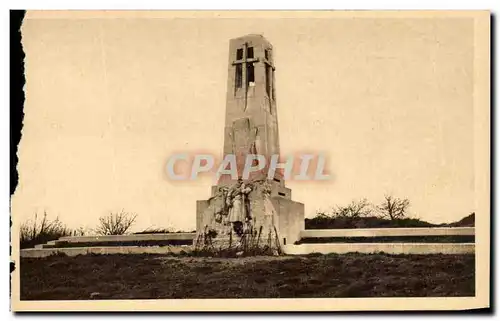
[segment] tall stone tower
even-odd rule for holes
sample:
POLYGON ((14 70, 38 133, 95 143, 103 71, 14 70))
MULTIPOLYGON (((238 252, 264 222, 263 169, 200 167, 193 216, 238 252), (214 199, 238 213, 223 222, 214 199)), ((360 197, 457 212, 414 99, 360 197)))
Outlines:
MULTIPOLYGON (((278 118, 276 106, 275 71, 272 45, 261 35, 249 35, 230 40, 229 52, 228 73, 224 138, 224 157, 228 154, 236 155, 240 176, 247 154, 258 154, 266 156, 268 165, 271 155, 280 155, 279 141, 278 118)), ((291 197, 290 189, 285 188, 283 177, 280 171, 276 171, 272 181, 274 194, 286 197, 291 197)), ((267 175, 267 167, 260 172, 262 178, 267 175)))
MULTIPOLYGON (((274 52, 273 47, 262 35, 252 34, 230 40, 229 47, 228 73, 223 155, 235 155, 240 177, 247 154, 258 154, 266 157, 268 166, 271 155, 280 155, 275 78, 274 52)), ((199 235, 209 230, 218 238, 227 239, 229 233, 232 240, 233 232, 238 236, 248 229, 274 235, 276 245, 280 246, 298 240, 300 231, 304 228, 304 205, 291 200, 291 190, 285 187, 283 176, 278 170, 272 178, 267 177, 267 166, 249 181, 223 179, 213 186, 211 199, 197 202, 197 231, 199 235)))
POLYGON ((225 124, 224 155, 235 154, 241 156, 252 153, 268 156, 279 154, 278 123, 276 107, 276 103, 273 56, 272 46, 265 38, 259 35, 250 35, 234 39, 230 41, 228 69, 227 98, 225 124))

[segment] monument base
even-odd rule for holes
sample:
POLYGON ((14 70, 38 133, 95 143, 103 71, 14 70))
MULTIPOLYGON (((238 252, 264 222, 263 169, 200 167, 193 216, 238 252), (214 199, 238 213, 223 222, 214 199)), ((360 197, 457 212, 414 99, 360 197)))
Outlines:
POLYGON ((213 190, 211 199, 197 201, 197 233, 194 243, 195 248, 201 249, 209 247, 213 250, 230 249, 238 249, 242 251, 252 251, 267 250, 280 253, 282 246, 293 243, 299 240, 300 231, 304 229, 304 205, 287 198, 292 193, 288 193, 284 196, 273 192, 273 187, 268 181, 253 181, 255 182, 239 183, 232 187, 223 187, 213 190), (240 220, 235 220, 234 211, 244 211, 245 215, 240 215, 240 220), (238 194, 240 188, 244 188, 249 194, 238 194), (235 193, 238 200, 232 204, 230 200, 235 193))
POLYGON ((300 232, 305 229, 304 204, 282 197, 273 197, 272 200, 274 207, 277 213, 276 227, 278 232, 279 240, 281 245, 293 244, 300 240, 300 232))

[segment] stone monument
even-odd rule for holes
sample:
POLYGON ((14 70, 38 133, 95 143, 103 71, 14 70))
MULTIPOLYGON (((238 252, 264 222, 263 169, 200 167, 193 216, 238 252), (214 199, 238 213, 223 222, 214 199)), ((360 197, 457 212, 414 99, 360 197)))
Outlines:
MULTIPOLYGON (((210 199, 197 201, 197 236, 194 244, 199 247, 208 244, 224 247, 248 245, 248 240, 252 239, 253 243, 279 251, 282 245, 291 244, 298 240, 300 231, 304 229, 304 205, 291 200, 291 190, 287 188, 281 172, 277 170, 272 178, 268 177, 266 168, 246 180, 240 178, 236 180, 224 177, 213 187, 210 199)), ((250 154, 264 155, 267 159, 272 155, 280 154, 276 96, 274 54, 272 45, 261 35, 252 34, 230 40, 229 49, 228 74, 224 139, 224 156, 230 154, 235 155, 238 171, 242 169, 246 156, 250 154)))

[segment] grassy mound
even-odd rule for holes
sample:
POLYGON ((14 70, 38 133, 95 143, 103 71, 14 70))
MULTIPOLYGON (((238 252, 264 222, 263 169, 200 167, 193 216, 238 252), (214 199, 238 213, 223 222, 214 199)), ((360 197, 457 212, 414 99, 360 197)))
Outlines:
POLYGON ((411 227, 415 228, 420 227, 474 227, 475 214, 473 213, 454 223, 442 224, 434 224, 419 219, 413 218, 394 219, 392 220, 374 216, 360 217, 340 217, 318 216, 311 219, 307 218, 305 220, 305 229, 337 229, 360 228, 398 228, 411 227))
POLYGON ((448 224, 448 226, 453 227, 474 227, 475 225, 475 213, 471 213, 471 214, 454 223, 448 224))

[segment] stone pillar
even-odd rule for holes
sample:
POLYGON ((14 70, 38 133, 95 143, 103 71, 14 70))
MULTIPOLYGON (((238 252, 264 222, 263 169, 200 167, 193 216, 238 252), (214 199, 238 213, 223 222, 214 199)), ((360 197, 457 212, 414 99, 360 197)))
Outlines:
MULTIPOLYGON (((269 160, 272 155, 280 153, 278 122, 276 99, 275 72, 273 46, 261 35, 253 34, 229 40, 228 74, 223 155, 236 154, 244 158, 249 154, 259 153, 269 160)), ((196 247, 205 246, 207 238, 222 247, 232 246, 236 243, 249 238, 258 243, 273 238, 269 246, 273 250, 278 250, 284 243, 292 244, 299 239, 300 232, 304 227, 304 205, 291 200, 291 190, 286 188, 284 178, 278 173, 273 177, 269 178, 265 169, 265 175, 258 175, 243 183, 252 187, 252 191, 244 197, 248 200, 249 221, 243 220, 244 230, 251 234, 235 235, 237 223, 231 222, 231 204, 227 204, 227 193, 239 183, 232 181, 220 182, 212 188, 211 199, 197 202, 197 237, 195 241, 196 247)), ((239 206, 236 199, 235 206, 239 206)))

